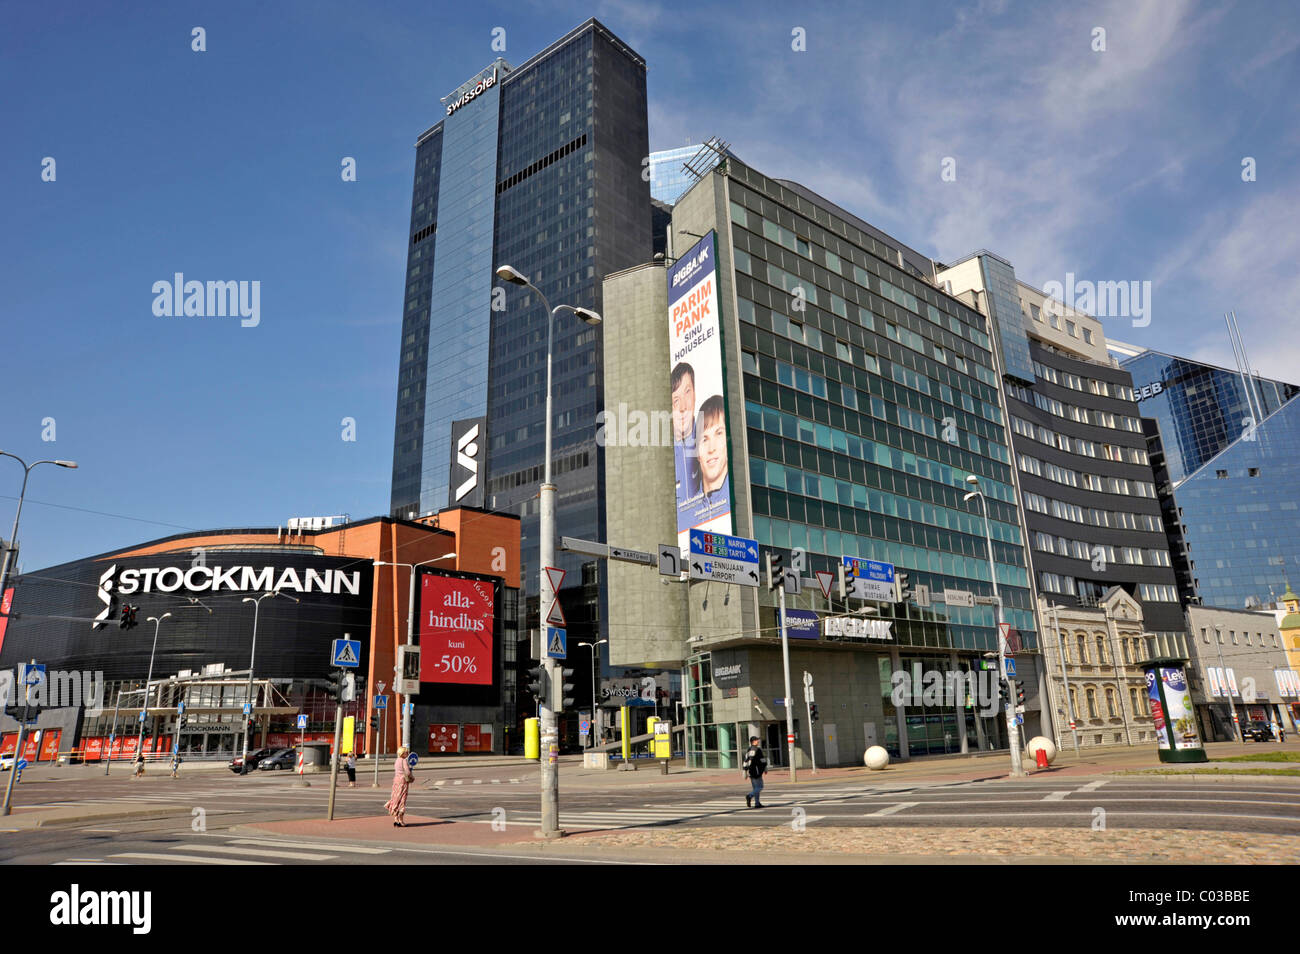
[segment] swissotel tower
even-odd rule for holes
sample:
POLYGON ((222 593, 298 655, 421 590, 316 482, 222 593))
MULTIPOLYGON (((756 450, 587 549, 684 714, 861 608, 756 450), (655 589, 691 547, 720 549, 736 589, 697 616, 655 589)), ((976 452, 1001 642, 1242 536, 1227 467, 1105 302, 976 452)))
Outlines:
MULTIPOLYGON (((391 513, 406 519, 458 504, 523 515, 523 554, 528 592, 537 592, 537 496, 543 464, 547 321, 544 307, 529 289, 502 284, 493 274, 500 265, 511 265, 541 289, 553 306, 565 304, 601 311, 601 282, 606 274, 648 261, 652 255, 650 187, 641 174, 649 143, 644 59, 593 18, 517 67, 499 58, 442 99, 442 119, 417 138, 395 426, 391 513)), ((555 320, 553 359, 553 472, 557 487, 557 533, 603 540, 602 485, 594 422, 603 402, 601 327, 592 328, 562 312, 555 320)), ((570 572, 565 586, 582 583, 580 561, 558 553, 559 563, 570 572)))

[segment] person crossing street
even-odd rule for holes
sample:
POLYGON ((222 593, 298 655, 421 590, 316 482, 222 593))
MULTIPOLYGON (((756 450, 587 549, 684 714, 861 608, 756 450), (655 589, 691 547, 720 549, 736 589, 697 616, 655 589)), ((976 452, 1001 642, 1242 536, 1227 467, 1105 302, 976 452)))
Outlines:
POLYGON ((746 754, 743 764, 744 775, 748 778, 751 784, 751 792, 746 797, 747 807, 762 808, 760 797, 763 786, 763 776, 767 770, 767 762, 759 745, 759 738, 751 735, 750 742, 750 747, 746 754))

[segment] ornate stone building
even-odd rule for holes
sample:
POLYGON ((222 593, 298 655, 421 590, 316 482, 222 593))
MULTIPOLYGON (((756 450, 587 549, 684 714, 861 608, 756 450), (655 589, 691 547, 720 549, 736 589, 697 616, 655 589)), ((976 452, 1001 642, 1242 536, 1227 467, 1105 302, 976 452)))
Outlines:
POLYGON ((1058 606, 1040 596, 1040 617, 1044 622, 1044 663, 1058 748, 1073 747, 1071 720, 1076 724, 1079 748, 1153 743, 1154 729, 1146 694, 1144 671, 1138 663, 1148 656, 1141 605, 1120 587, 1112 587, 1095 606, 1058 606))

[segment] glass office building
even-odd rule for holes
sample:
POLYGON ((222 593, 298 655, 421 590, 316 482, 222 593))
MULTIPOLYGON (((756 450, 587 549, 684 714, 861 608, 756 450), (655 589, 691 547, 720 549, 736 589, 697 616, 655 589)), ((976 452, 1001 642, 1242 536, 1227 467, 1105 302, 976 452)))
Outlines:
POLYGON ((1182 633, 1184 625, 1176 578, 1131 375, 1108 354, 1102 325, 1095 317, 1070 309, 1017 279, 1010 263, 984 250, 952 265, 938 267, 937 279, 989 309, 1004 359, 1005 392, 1037 591, 1050 602, 1064 606, 1099 606, 1113 586, 1120 586, 1141 604, 1146 629, 1153 632, 1182 633))
MULTIPOLYGON (((402 517, 439 510, 450 504, 453 422, 486 419, 485 453, 478 457, 485 509, 521 514, 525 565, 534 563, 537 550, 537 490, 542 476, 548 319, 538 297, 527 289, 501 284, 493 274, 498 265, 511 265, 541 289, 554 307, 563 303, 601 311, 601 280, 605 274, 649 259, 652 253, 650 191, 642 174, 648 143, 644 60, 600 23, 590 19, 516 68, 500 58, 442 99, 443 118, 417 139, 393 458, 391 512, 402 517)), ((602 387, 600 331, 562 314, 555 320, 553 358, 553 467, 557 486, 557 524, 566 535, 601 539, 600 462, 594 437, 602 387)), ((581 563, 560 553, 556 558, 570 573, 566 584, 582 584, 581 563)), ((532 564, 524 577, 529 593, 536 595, 538 569, 532 564)), ((594 586, 581 586, 583 604, 591 602, 594 586)))
MULTIPOLYGON (((1175 487, 1242 435, 1250 420, 1256 417, 1247 398, 1247 378, 1239 372, 1151 350, 1116 349, 1122 367, 1131 373, 1142 416, 1158 421, 1168 478, 1175 487)), ((1299 386, 1256 376, 1250 380, 1255 406, 1267 417, 1300 392, 1299 386)))
POLYGON ((1238 438, 1173 489, 1172 497, 1190 576, 1190 594, 1198 603, 1236 609, 1271 605, 1280 598, 1290 580, 1300 579, 1300 401, 1292 400, 1263 420, 1251 435, 1238 438))
POLYGON ((671 206, 697 180, 684 170, 683 166, 699 152, 702 146, 696 143, 667 150, 651 152, 649 156, 650 184, 652 198, 671 206))
MULTIPOLYGON (((822 719, 810 727, 801 696, 791 710, 798 765, 858 764, 865 746, 881 744, 898 756, 967 752, 1007 746, 1005 720, 960 700, 921 699, 919 681, 935 674, 980 672, 984 654, 998 647, 988 544, 979 501, 965 501, 967 475, 977 474, 990 509, 989 531, 1004 615, 1022 644, 1021 675, 1027 686, 1026 732, 1039 732, 1036 625, 1005 417, 987 319, 933 284, 929 260, 798 183, 772 179, 729 156, 682 195, 673 209, 674 258, 698 237, 715 233, 734 534, 756 539, 761 551, 782 554, 804 579, 835 571, 845 557, 892 563, 910 588, 929 587, 929 597, 872 602, 862 625, 840 625, 856 608, 810 585, 786 598, 787 620, 801 623, 791 640, 790 667, 797 685, 802 672, 814 683, 822 719), (900 701, 892 690, 902 675, 916 676, 917 697, 900 701)), ((734 767, 750 733, 758 734, 774 764, 786 762, 784 686, 775 594, 766 589, 696 581, 686 586, 686 609, 660 610, 662 586, 630 573, 610 601, 641 600, 639 617, 610 624, 610 642, 647 643, 662 630, 680 634, 688 754, 692 765, 734 767)), ((648 520, 613 516, 630 508, 672 510, 674 498, 647 502, 633 485, 624 498, 606 500, 621 545, 653 549, 654 538, 637 535, 648 520)), ((642 469, 673 469, 672 447, 633 449, 642 469)), ((664 312, 647 303, 647 316, 623 313, 620 321, 666 334, 664 312)), ((662 366, 645 370, 660 381, 657 406, 671 407, 668 354, 662 366)), ((648 282, 643 268, 608 280, 607 295, 615 282, 648 282)), ((664 659, 668 649, 656 638, 649 658, 664 659)), ((625 362, 609 338, 605 360, 625 362)))

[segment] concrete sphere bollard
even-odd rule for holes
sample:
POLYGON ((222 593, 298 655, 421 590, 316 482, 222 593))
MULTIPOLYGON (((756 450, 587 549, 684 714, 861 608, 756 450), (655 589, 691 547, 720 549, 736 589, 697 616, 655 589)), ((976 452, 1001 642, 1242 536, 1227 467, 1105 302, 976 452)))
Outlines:
POLYGON ((1031 762, 1035 762, 1037 753, 1040 749, 1044 751, 1049 765, 1053 762, 1059 753, 1057 748, 1053 741, 1045 737, 1037 736, 1029 741, 1026 751, 1031 762))
POLYGON ((864 753, 864 763, 870 770, 882 770, 888 766, 890 759, 889 754, 886 749, 880 746, 872 746, 864 753))

